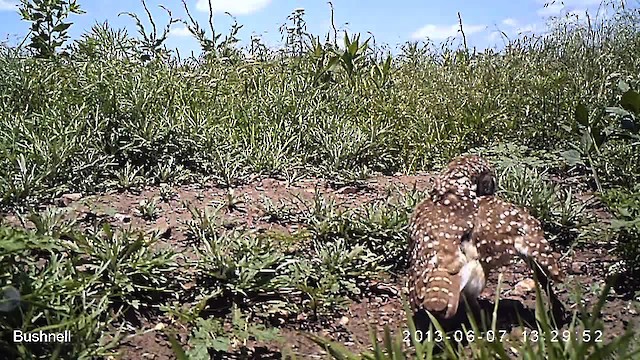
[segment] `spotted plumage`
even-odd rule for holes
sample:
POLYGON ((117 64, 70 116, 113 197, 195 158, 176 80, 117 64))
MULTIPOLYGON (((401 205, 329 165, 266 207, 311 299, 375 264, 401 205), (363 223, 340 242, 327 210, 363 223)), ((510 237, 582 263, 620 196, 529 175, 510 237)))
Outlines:
POLYGON ((496 182, 495 172, 490 164, 484 159, 477 156, 466 156, 454 159, 435 180, 435 184, 429 196, 419 204, 414 211, 409 226, 410 238, 409 242, 410 262, 408 285, 410 301, 416 311, 422 308, 435 313, 444 313, 445 317, 451 317, 457 310, 459 300, 460 272, 467 261, 467 256, 464 252, 463 241, 469 234, 473 226, 478 204, 478 196, 495 194, 496 182))
POLYGON ((541 223, 525 209, 504 201, 496 197, 484 197, 479 198, 479 203, 477 217, 469 240, 475 244, 484 267, 490 270, 510 263, 515 256, 530 260, 537 264, 546 275, 557 281, 562 280, 563 276, 549 244, 545 238, 541 223))
POLYGON ((417 206, 410 222, 410 264, 408 284, 409 298, 414 311, 426 310, 447 320, 457 313, 462 294, 474 303, 484 288, 488 272, 497 267, 508 264, 516 255, 529 260, 529 264, 539 267, 543 274, 555 280, 561 280, 562 276, 540 224, 527 210, 501 200, 494 196, 496 189, 495 173, 487 161, 478 157, 466 157, 453 160, 437 180, 431 195, 417 206))

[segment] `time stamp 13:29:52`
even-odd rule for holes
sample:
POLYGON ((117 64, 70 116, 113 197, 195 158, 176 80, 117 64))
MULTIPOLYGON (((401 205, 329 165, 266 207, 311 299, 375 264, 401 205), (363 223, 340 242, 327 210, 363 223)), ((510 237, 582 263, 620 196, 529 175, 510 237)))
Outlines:
MULTIPOLYGON (((419 342, 441 342, 445 341, 466 342, 483 341, 490 342, 494 342, 498 341, 503 342, 509 338, 514 341, 514 336, 508 337, 509 334, 507 330, 491 330, 478 334, 473 330, 458 330, 448 333, 444 333, 438 330, 422 331, 419 330, 415 331, 413 340, 411 337, 411 332, 406 329, 403 333, 403 340, 405 344, 410 345, 412 341, 419 342)), ((548 334, 542 333, 538 330, 525 329, 521 334, 517 335, 524 342, 537 342, 544 339, 545 335, 552 342, 566 342, 572 339, 581 340, 584 342, 603 342, 603 332, 600 330, 577 330, 572 332, 568 330, 551 330, 548 334)))

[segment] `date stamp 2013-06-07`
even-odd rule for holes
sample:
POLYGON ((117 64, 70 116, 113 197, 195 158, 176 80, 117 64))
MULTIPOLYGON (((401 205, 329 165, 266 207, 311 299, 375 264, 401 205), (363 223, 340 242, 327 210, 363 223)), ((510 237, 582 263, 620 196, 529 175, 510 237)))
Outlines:
POLYGON ((426 331, 416 330, 413 334, 413 340, 411 331, 405 330, 403 333, 403 340, 408 346, 413 342, 442 342, 446 341, 465 342, 484 341, 491 342, 504 341, 509 333, 505 330, 489 330, 478 334, 473 330, 463 330, 459 329, 452 332, 446 333, 436 330, 430 330, 426 331))

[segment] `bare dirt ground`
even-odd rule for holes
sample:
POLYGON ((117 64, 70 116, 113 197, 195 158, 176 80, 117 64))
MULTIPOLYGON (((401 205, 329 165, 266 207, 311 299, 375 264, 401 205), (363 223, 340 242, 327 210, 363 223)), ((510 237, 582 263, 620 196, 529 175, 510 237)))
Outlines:
MULTIPOLYGON (((296 353, 299 358, 311 359, 324 358, 326 353, 301 333, 307 331, 340 341, 353 351, 366 350, 371 343, 370 329, 376 330, 380 339, 385 324, 389 326, 393 335, 404 332, 407 328, 400 294, 405 278, 401 272, 380 283, 373 283, 361 298, 352 300, 349 307, 334 318, 317 321, 303 318, 280 327, 285 343, 250 344, 251 353, 244 356, 230 354, 229 357, 264 358, 281 358, 287 351, 296 353)), ((184 203, 188 202, 200 209, 218 202, 224 202, 227 190, 214 187, 191 185, 174 188, 176 195, 174 199, 158 203, 161 211, 157 220, 146 221, 136 213, 135 209, 141 200, 159 196, 159 187, 147 188, 138 193, 116 192, 79 198, 66 196, 57 206, 69 208, 76 218, 96 217, 103 218, 118 227, 131 227, 151 231, 157 230, 164 235, 161 245, 170 247, 180 252, 189 252, 190 246, 186 240, 186 222, 192 218, 184 203)), ((237 227, 251 229, 296 230, 297 224, 278 225, 264 218, 260 205, 264 197, 276 204, 282 199, 292 199, 296 196, 310 200, 317 188, 324 196, 332 198, 347 207, 356 206, 385 197, 385 189, 392 185, 407 190, 415 186, 419 189, 426 189, 431 178, 426 174, 416 176, 390 176, 373 178, 363 187, 348 186, 335 188, 323 181, 315 179, 302 179, 291 185, 275 179, 260 179, 234 190, 243 200, 239 211, 229 212, 228 217, 237 227)), ((581 300, 587 306, 593 304, 604 282, 607 269, 616 259, 610 254, 611 244, 592 244, 573 248, 557 246, 556 251, 562 254, 560 262, 567 276, 565 284, 556 286, 556 292, 568 311, 576 310, 575 299, 570 294, 573 287, 580 287, 584 295, 581 300)), ((139 319, 143 334, 131 336, 121 347, 122 359, 171 359, 175 358, 164 333, 153 328, 167 320, 159 316, 139 319)), ((503 270, 501 298, 523 306, 522 312, 532 312, 535 304, 535 294, 528 285, 531 275, 525 264, 518 264, 503 270)), ((604 338, 619 336, 632 321, 640 317, 627 294, 611 292, 602 313, 605 324, 604 338)), ((482 295, 488 306, 492 306, 499 272, 494 272, 490 277, 487 287, 482 295)), ((177 331, 179 340, 185 344, 189 330, 177 324, 164 324, 177 331)), ((517 325, 507 329, 514 338, 518 337, 517 325)))

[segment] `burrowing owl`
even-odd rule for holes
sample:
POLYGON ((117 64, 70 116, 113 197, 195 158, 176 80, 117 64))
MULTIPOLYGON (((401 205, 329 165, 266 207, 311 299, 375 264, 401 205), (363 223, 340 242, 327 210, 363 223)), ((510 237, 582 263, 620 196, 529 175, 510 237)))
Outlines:
POLYGON ((543 277, 548 275, 557 280, 561 277, 556 261, 551 252, 539 222, 525 210, 494 197, 495 185, 493 171, 486 161, 479 158, 467 158, 462 164, 475 164, 454 166, 460 161, 453 161, 436 184, 433 196, 420 203, 415 211, 410 224, 411 240, 409 283, 410 300, 414 310, 427 310, 446 319, 455 316, 463 293, 469 301, 475 302, 485 285, 487 272, 496 267, 509 263, 516 254, 528 260, 530 265, 541 268, 543 277))
POLYGON ((435 313, 443 313, 447 319, 457 312, 461 283, 460 272, 468 261, 461 247, 473 228, 478 208, 478 196, 493 195, 496 190, 496 178, 494 169, 486 160, 477 156, 466 156, 454 159, 435 180, 435 184, 429 196, 417 206, 411 218, 409 227, 410 237, 409 244, 410 258, 408 287, 410 301, 414 310, 425 309, 435 313))

